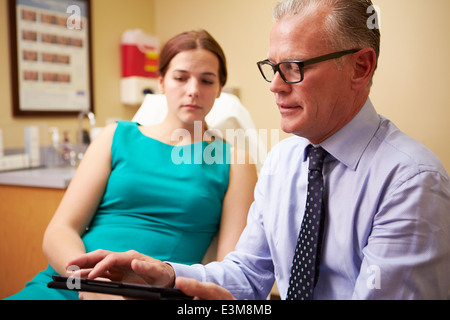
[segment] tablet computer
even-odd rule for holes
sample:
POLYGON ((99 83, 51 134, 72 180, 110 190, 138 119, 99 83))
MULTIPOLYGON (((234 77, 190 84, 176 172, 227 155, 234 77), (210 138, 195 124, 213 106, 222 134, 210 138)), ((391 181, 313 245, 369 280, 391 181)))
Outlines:
POLYGON ((53 275, 53 280, 47 284, 47 287, 55 289, 73 290, 78 291, 101 293, 107 294, 118 295, 132 298, 156 300, 192 300, 192 297, 186 295, 178 289, 170 288, 165 288, 156 286, 126 283, 113 281, 108 281, 94 280, 82 278, 71 278, 57 275, 53 275))

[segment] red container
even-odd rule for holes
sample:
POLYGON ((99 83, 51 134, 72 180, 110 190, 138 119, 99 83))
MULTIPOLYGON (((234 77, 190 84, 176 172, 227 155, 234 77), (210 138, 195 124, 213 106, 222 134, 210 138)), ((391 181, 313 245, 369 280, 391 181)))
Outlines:
POLYGON ((124 33, 122 37, 121 49, 122 63, 122 77, 133 77, 158 78, 159 40, 153 36, 144 33, 142 30, 137 29, 135 30, 129 30, 124 33))

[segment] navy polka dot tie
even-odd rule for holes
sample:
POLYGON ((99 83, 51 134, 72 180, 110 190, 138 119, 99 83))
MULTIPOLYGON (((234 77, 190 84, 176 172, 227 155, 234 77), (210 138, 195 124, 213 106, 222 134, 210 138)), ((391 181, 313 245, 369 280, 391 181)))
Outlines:
POLYGON ((324 159, 327 153, 325 150, 320 147, 314 148, 310 145, 309 156, 309 164, 308 187, 306 206, 305 212, 292 265, 289 288, 286 300, 311 300, 313 296, 313 291, 318 278, 318 273, 322 233, 323 233, 324 209, 322 197, 323 193, 323 182, 322 171, 324 159))

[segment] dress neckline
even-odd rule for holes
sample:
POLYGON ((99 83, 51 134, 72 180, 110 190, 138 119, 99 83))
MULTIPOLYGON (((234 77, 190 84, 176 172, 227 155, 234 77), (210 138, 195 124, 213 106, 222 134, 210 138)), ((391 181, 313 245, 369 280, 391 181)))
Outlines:
MULTIPOLYGON (((155 142, 164 146, 166 146, 172 148, 181 148, 185 147, 192 146, 199 143, 204 144, 210 144, 209 142, 205 141, 200 141, 188 144, 182 145, 174 145, 163 142, 157 139, 147 135, 142 132, 139 128, 139 127, 143 126, 138 123, 137 122, 135 127, 141 136, 155 142)), ((214 140, 210 142, 212 143, 217 140, 214 140)))

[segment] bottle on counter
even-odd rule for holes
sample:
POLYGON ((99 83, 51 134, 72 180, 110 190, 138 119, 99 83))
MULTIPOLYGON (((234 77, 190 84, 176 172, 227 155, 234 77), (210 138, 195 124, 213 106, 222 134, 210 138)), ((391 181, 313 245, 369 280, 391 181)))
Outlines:
POLYGON ((62 155, 63 161, 65 165, 70 165, 71 161, 71 153, 72 149, 70 143, 67 130, 66 132, 65 130, 63 134, 64 135, 62 149, 62 155))
POLYGON ((61 147, 59 129, 56 127, 52 127, 48 129, 51 133, 52 146, 51 149, 49 153, 48 166, 53 167, 57 167, 62 165, 62 151, 61 147))

